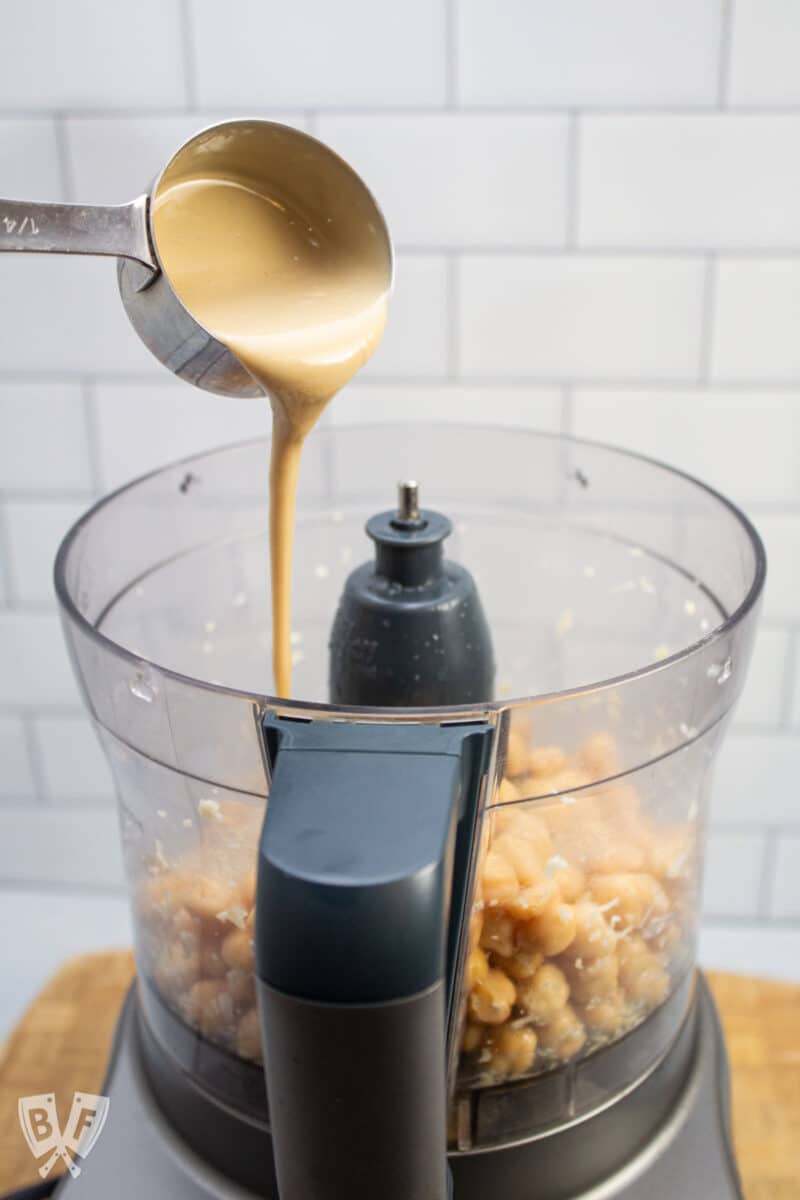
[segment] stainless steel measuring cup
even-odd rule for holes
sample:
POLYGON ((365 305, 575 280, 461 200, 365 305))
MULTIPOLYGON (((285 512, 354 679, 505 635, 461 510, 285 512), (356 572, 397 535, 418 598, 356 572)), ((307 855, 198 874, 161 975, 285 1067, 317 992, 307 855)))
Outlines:
POLYGON ((129 319, 149 350, 177 376, 206 390, 227 396, 257 396, 264 393, 236 357, 192 316, 174 290, 160 260, 153 222, 153 203, 161 192, 192 169, 221 178, 230 173, 233 163, 247 162, 256 183, 261 179, 278 180, 284 193, 302 205, 314 204, 321 209, 358 211, 364 236, 380 238, 385 245, 389 280, 392 272, 392 248, 387 226, 375 199, 355 172, 327 146, 305 133, 277 123, 255 119, 227 121, 201 130, 175 152, 148 192, 127 204, 115 206, 89 206, 0 199, 0 251, 116 256, 119 290, 129 319))

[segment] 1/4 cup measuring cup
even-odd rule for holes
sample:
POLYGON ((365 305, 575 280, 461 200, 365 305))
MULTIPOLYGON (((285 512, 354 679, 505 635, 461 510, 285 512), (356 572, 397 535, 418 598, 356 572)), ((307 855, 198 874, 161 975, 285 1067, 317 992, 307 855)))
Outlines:
POLYGON ((311 219, 317 214, 338 230, 346 229, 355 256, 360 239, 378 239, 386 255, 387 277, 391 279, 392 251, 387 225, 373 196, 348 164, 321 142, 294 128, 254 118, 221 123, 198 132, 175 152, 148 192, 127 204, 112 206, 56 204, 0 199, 0 251, 102 255, 118 257, 118 285, 128 317, 146 346, 168 369, 186 381, 211 392, 229 396, 260 396, 263 390, 234 355, 190 313, 176 293, 161 262, 153 221, 154 203, 176 182, 199 176, 225 178, 240 174, 245 162, 249 181, 268 195, 276 194, 311 219))

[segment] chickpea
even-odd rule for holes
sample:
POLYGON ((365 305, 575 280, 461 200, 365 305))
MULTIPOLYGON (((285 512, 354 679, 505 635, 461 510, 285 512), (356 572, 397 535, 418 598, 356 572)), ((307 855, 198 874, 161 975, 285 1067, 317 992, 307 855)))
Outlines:
POLYGON ((187 954, 196 954, 200 952, 203 933, 202 923, 185 909, 179 909, 174 913, 169 933, 172 940, 187 954))
POLYGON ((521 837, 515 837, 508 832, 495 839, 492 846, 492 850, 502 855, 507 862, 512 866, 519 884, 524 887, 541 882, 543 874, 542 862, 532 845, 521 837))
POLYGON ((585 877, 579 868, 568 863, 554 872, 552 878, 560 893, 562 898, 569 903, 574 903, 579 899, 585 888, 585 877))
POLYGON ((478 982, 469 997, 469 1009, 471 1017, 476 1021, 490 1025, 499 1025, 508 1020, 516 998, 516 990, 513 983, 504 972, 494 968, 488 972, 487 978, 478 982))
POLYGON ((200 970, 203 977, 218 979, 226 974, 228 967, 218 946, 211 944, 203 947, 200 957, 200 970))
POLYGON ((636 843, 620 837, 612 822, 610 826, 602 827, 592 845, 587 848, 587 865, 591 873, 596 874, 635 872, 641 872, 646 863, 644 851, 636 843))
POLYGON ((576 909, 555 896, 541 914, 526 922, 521 923, 517 935, 517 941, 523 948, 538 950, 549 957, 562 953, 573 941, 576 931, 576 909))
POLYGON ((669 955, 676 951, 682 941, 682 932, 679 922, 673 918, 664 923, 652 936, 647 935, 648 943, 655 951, 664 955, 669 955))
POLYGON ((640 803, 638 793, 631 784, 618 780, 612 783, 605 784, 595 792, 598 813, 616 828, 634 835, 634 840, 647 836, 647 825, 641 815, 640 803))
POLYGON ((490 812, 489 816, 483 827, 484 834, 488 827, 491 841, 505 833, 514 831, 521 811, 518 805, 505 806, 501 803, 498 807, 494 807, 490 812))
POLYGON ((554 964, 544 963, 530 980, 520 984, 518 990, 518 1002, 536 1025, 546 1025, 553 1021, 566 1004, 569 997, 569 985, 563 972, 554 964))
POLYGON ((519 731, 511 730, 508 739, 506 754, 505 775, 512 779, 521 775, 525 772, 528 762, 528 750, 526 740, 519 731))
POLYGON ((573 806, 559 804, 560 812, 554 813, 550 820, 557 817, 557 827, 553 827, 553 839, 559 853, 568 861, 584 870, 588 869, 593 860, 601 853, 603 844, 609 842, 609 836, 603 823, 593 816, 592 806, 586 797, 580 803, 573 806))
POLYGON ((209 877, 200 875, 192 875, 185 880, 181 888, 181 896, 183 903, 189 912, 203 920, 213 920, 219 912, 224 911, 232 901, 231 889, 219 881, 209 877))
POLYGON ((613 1034, 621 1030, 625 1022, 624 993, 618 989, 609 995, 592 1000, 579 1009, 580 1016, 587 1028, 595 1033, 613 1034))
POLYGON ((255 1002, 255 978, 253 972, 235 968, 228 970, 225 977, 228 990, 234 1003, 239 1010, 252 1006, 255 1002))
POLYGON ((514 899, 506 904, 506 909, 515 919, 523 921, 542 914, 552 900, 555 892, 554 886, 550 881, 542 880, 535 885, 523 888, 514 899))
POLYGON ((175 999, 196 981, 200 973, 200 958, 198 952, 186 952, 178 941, 174 944, 163 946, 154 969, 154 980, 160 992, 167 997, 175 999))
POLYGON ((253 972, 254 967, 254 956, 252 939, 246 930, 233 929, 223 940, 221 950, 221 955, 227 967, 253 972))
POLYGON ((573 840, 575 836, 576 822, 575 814, 571 811, 572 805, 565 804, 561 801, 544 804, 540 810, 542 819, 550 835, 552 844, 567 858, 577 858, 572 849, 573 840))
POLYGON ((626 994, 632 1000, 643 1004, 650 1008, 654 1008, 666 998, 669 988, 669 977, 659 958, 648 949, 643 953, 637 953, 620 962, 619 978, 626 994))
POLYGON ((554 775, 563 770, 567 765, 567 758, 563 750, 559 746, 552 745, 532 749, 529 754, 527 764, 528 773, 536 777, 554 775))
POLYGON ((650 949, 640 933, 631 933, 619 938, 616 950, 617 957, 621 968, 627 966, 632 966, 643 959, 647 959, 651 953, 650 949))
POLYGON ((206 1036, 220 1035, 233 1028, 234 1022, 234 1004, 223 980, 201 979, 192 985, 185 1002, 187 1019, 206 1036))
POLYGON ((540 816, 526 807, 518 807, 515 811, 515 822, 508 831, 515 839, 524 842, 533 852, 539 862, 543 864, 550 858, 553 852, 551 836, 546 825, 540 816))
POLYGON ((254 1007, 245 1012, 240 1019, 237 1026, 236 1045, 237 1052, 240 1057, 257 1061, 262 1061, 261 1031, 258 1010, 254 1007))
POLYGON ((535 1060, 537 1045, 537 1036, 533 1029, 526 1027, 516 1028, 506 1025, 491 1037, 491 1056, 489 1066, 493 1074, 500 1076, 522 1075, 531 1069, 535 1060))
POLYGON ((512 803, 521 799, 521 794, 517 786, 509 778, 503 778, 500 782, 498 786, 495 803, 504 804, 512 803))
POLYGON ((617 992, 619 976, 619 961, 615 953, 584 961, 581 957, 563 963, 570 984, 571 997, 582 1004, 589 1004, 596 1000, 603 1000, 617 992))
POLYGON ((581 766, 591 773, 595 780, 605 779, 615 775, 620 771, 620 763, 616 740, 611 734, 600 734, 592 735, 582 746, 578 756, 581 766))
POLYGON ((470 949, 476 948, 479 944, 482 932, 484 918, 482 909, 474 907, 469 919, 468 938, 468 942, 470 949))
POLYGON ((489 969, 489 963, 485 953, 481 949, 477 948, 469 953, 466 964, 465 971, 465 979, 466 987, 470 990, 479 982, 485 980, 488 975, 489 969))
MULTIPOLYGON (((590 785, 593 781, 590 775, 585 771, 579 768, 567 766, 550 777, 553 781, 553 786, 559 794, 578 792, 590 785)), ((579 798, 585 803, 590 798, 584 795, 579 798)))
POLYGON ((239 902, 243 908, 249 912, 254 907, 255 901, 256 885, 257 875, 255 865, 248 872, 243 881, 240 889, 239 902))
POLYGON ((491 909, 485 912, 480 943, 483 950, 495 952, 505 957, 512 956, 514 949, 514 937, 515 929, 513 919, 505 911, 498 909, 491 909))
POLYGON ((539 1045, 542 1049, 551 1053, 563 1060, 569 1059, 579 1052, 586 1040, 585 1030, 572 1007, 567 1004, 556 1016, 553 1021, 538 1031, 539 1045))
POLYGON ((138 908, 142 919, 146 924, 158 927, 167 924, 175 911, 176 901, 176 890, 174 880, 171 873, 156 876, 145 880, 140 887, 138 908))
POLYGON ((515 949, 511 957, 503 957, 496 954, 492 955, 494 963, 515 981, 531 980, 544 961, 542 953, 538 951, 515 949))
POLYGON ((482 871, 482 880, 483 894, 485 901, 488 905, 501 904, 515 897, 519 889, 517 877, 513 867, 504 856, 492 849, 487 854, 484 860, 482 871))
POLYGON ((693 859, 694 841, 692 830, 690 826, 677 826, 659 832, 652 837, 649 848, 649 864, 652 871, 656 876, 664 881, 687 881, 691 875, 693 859))
POLYGON ((462 1041, 462 1048, 465 1053, 475 1053, 480 1049, 483 1043, 486 1031, 484 1026, 468 1021, 465 1025, 462 1041))
POLYGON ((663 915, 669 910, 669 899, 660 884, 650 875, 642 873, 618 873, 594 876, 590 879, 590 889, 593 899, 607 911, 619 915, 625 927, 639 927, 651 917, 663 915))
POLYGON ((570 958, 581 957, 585 959, 599 958, 615 952, 617 938, 597 904, 587 899, 582 899, 574 907, 575 935, 570 946, 570 958))

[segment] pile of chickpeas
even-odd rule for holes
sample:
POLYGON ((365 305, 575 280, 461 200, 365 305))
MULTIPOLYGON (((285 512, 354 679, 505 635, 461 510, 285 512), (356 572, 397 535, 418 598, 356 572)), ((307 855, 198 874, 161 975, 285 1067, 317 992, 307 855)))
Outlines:
POLYGON ((154 984, 170 1008, 207 1039, 248 1060, 262 1061, 259 1015, 256 1006, 253 939, 255 914, 255 869, 253 864, 263 812, 257 807, 230 800, 200 802, 202 815, 194 828, 199 829, 199 845, 169 861, 161 851, 152 859, 150 876, 142 881, 138 893, 140 955, 154 984))
POLYGON ((470 945, 466 969, 467 998, 460 1070, 461 1083, 488 1084, 536 1073, 615 1040, 641 1021, 667 997, 673 978, 687 961, 694 844, 692 830, 686 824, 658 828, 642 811, 637 791, 623 779, 592 789, 592 781, 612 778, 619 769, 615 742, 605 734, 591 737, 571 759, 558 746, 529 748, 527 737, 511 731, 504 776, 485 830, 470 928, 470 945), (525 804, 524 796, 542 797, 525 804))
MULTIPOLYGON (((689 825, 657 826, 643 812, 635 788, 622 780, 594 788, 591 781, 611 778, 619 769, 613 739, 596 735, 569 758, 559 747, 532 746, 529 737, 513 730, 508 741, 504 775, 484 826, 466 964, 466 1007, 459 1081, 481 1086, 541 1071, 612 1040, 634 1026, 663 1001, 687 951, 685 935, 692 907, 693 837, 689 825)), ((201 1035, 245 1059, 261 1062, 261 1039, 255 996, 253 937, 255 877, 253 862, 263 812, 257 807, 226 799, 201 802, 198 844, 170 859, 159 851, 138 891, 140 952, 150 977, 168 1006, 201 1035)))

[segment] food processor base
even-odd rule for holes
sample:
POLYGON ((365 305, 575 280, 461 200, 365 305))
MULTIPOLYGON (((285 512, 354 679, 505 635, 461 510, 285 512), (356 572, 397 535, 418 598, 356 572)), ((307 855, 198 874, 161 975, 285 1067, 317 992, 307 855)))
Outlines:
MULTIPOLYGON (((699 974, 695 1018, 684 1032, 689 1064, 681 1090, 665 1117, 644 1144, 634 1147, 620 1168, 569 1191, 573 1151, 564 1143, 555 1158, 549 1151, 542 1157, 543 1141, 574 1137, 584 1160, 593 1160, 598 1143, 610 1137, 609 1110, 541 1140, 474 1154, 456 1155, 451 1161, 455 1183, 454 1200, 484 1199, 490 1187, 499 1200, 671 1200, 683 1196, 702 1196, 704 1200, 743 1200, 729 1133, 727 1058, 719 1022, 708 988, 699 974), (560 1159, 564 1169, 556 1173, 552 1164, 560 1159)), ((58 1200, 106 1200, 111 1194, 118 1200, 244 1200, 278 1200, 275 1184, 265 1177, 268 1190, 252 1191, 227 1177, 189 1146, 162 1114, 143 1068, 136 995, 132 988, 121 1014, 103 1091, 111 1100, 105 1127, 76 1181, 66 1175, 54 1192, 58 1200)), ((650 1077, 611 1108, 649 1103, 659 1090, 659 1072, 669 1071, 669 1060, 680 1053, 678 1043, 650 1077)), ((232 1113, 219 1109, 220 1136, 229 1137, 232 1113)), ((252 1128, 245 1139, 252 1152, 252 1128)), ((271 1157, 269 1145, 264 1144, 264 1159, 271 1157)), ((273 1176, 261 1162, 260 1174, 273 1176)), ((615 1127, 626 1128, 625 1119, 615 1127)))

